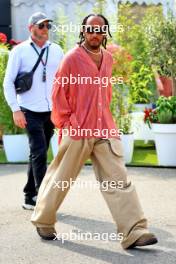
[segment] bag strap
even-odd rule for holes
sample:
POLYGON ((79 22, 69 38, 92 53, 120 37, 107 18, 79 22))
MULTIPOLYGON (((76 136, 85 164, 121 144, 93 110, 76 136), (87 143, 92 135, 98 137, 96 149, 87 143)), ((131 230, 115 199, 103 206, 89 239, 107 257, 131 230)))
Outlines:
MULTIPOLYGON (((41 60, 46 48, 43 48, 39 56, 37 61, 32 70, 33 74, 34 73, 38 66, 41 60)), ((34 43, 31 43, 31 46, 34 46, 32 44, 34 43)))

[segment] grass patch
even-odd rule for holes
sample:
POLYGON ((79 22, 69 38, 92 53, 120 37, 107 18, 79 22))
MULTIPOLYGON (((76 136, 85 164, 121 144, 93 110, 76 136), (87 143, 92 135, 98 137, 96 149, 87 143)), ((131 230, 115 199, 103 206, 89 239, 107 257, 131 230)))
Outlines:
POLYGON ((158 164, 157 156, 155 146, 154 141, 148 141, 148 143, 143 142, 145 141, 136 140, 134 146, 134 151, 132 161, 130 164, 130 165, 134 165, 143 166, 143 165, 147 166, 157 166, 158 164))
POLYGON ((0 146, 0 163, 6 163, 7 162, 3 148, 0 146))
MULTIPOLYGON (((158 166, 157 154, 156 153, 154 141, 149 141, 146 143, 142 140, 135 140, 134 147, 134 151, 132 161, 129 165, 138 166, 158 166)), ((91 161, 90 159, 86 161, 86 165, 91 165, 91 161)))

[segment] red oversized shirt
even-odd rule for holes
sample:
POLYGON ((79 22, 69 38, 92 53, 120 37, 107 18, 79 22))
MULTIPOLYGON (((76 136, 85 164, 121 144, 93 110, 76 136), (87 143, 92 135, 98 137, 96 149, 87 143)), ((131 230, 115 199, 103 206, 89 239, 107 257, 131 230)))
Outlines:
POLYGON ((108 133, 107 137, 117 137, 117 128, 114 122, 109 108, 112 95, 112 88, 109 79, 111 77, 113 60, 111 54, 104 49, 102 50, 103 54, 103 57, 100 70, 99 71, 96 65, 84 49, 85 48, 77 46, 66 54, 56 74, 54 83, 52 96, 53 104, 53 108, 51 118, 56 127, 59 128, 59 135, 62 135, 61 130, 65 127, 71 127, 77 131, 77 135, 69 135, 75 139, 96 137, 105 138, 105 129, 108 133), (85 129, 91 130, 92 134, 87 132, 87 134, 81 132, 86 130, 85 129), (83 77, 87 77, 89 81, 83 81, 83 77), (114 131, 114 135, 110 135, 109 130, 114 131), (72 77, 76 77, 74 82, 72 77), (104 78, 104 81, 100 81, 104 78))

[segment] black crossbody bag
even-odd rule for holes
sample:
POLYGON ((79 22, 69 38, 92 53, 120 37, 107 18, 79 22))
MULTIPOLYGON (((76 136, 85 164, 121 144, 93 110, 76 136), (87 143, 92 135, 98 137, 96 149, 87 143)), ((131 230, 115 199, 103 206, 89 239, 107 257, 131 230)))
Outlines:
POLYGON ((36 63, 33 68, 30 72, 22 72, 18 74, 16 78, 14 83, 15 87, 16 93, 19 94, 23 93, 31 89, 32 84, 33 80, 33 77, 34 73, 38 66, 40 62, 45 51, 45 47, 41 52, 36 63))

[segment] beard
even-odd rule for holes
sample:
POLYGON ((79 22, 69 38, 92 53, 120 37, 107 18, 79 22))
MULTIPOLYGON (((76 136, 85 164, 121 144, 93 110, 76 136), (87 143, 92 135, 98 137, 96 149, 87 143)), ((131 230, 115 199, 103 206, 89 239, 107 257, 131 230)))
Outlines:
POLYGON ((99 45, 88 45, 90 46, 92 50, 96 50, 101 46, 101 42, 99 45))
POLYGON ((35 31, 33 31, 33 35, 36 36, 34 37, 40 41, 47 41, 48 39, 48 33, 43 34, 39 34, 35 31))
POLYGON ((100 47, 102 43, 102 40, 101 42, 98 40, 96 40, 96 42, 93 40, 87 42, 91 49, 95 50, 99 48, 100 48, 100 47))

